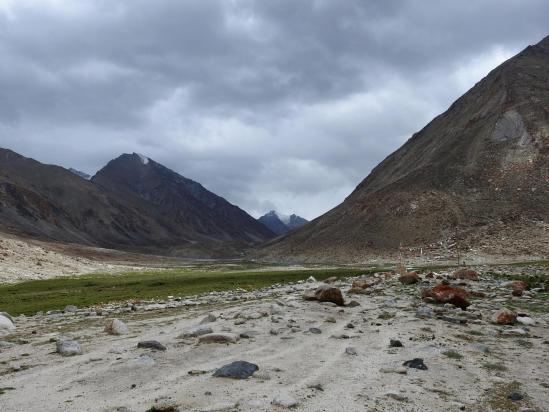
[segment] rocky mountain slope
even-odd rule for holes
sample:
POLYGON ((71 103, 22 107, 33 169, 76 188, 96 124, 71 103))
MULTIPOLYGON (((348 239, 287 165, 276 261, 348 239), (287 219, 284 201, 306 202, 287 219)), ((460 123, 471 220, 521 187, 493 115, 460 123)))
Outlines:
POLYGON ((503 250, 517 250, 527 246, 527 252, 541 256, 549 255, 549 85, 549 36, 536 45, 529 47, 494 70, 402 146, 377 166, 343 203, 305 227, 268 245, 261 254, 270 258, 321 259, 356 259, 376 251, 395 251, 400 246, 434 248, 459 242, 466 249, 476 248, 480 252, 499 253, 503 250), (516 237, 517 232, 526 235, 520 238, 516 237))
POLYGON ((289 216, 285 216, 279 215, 276 211, 272 210, 258 219, 258 221, 269 228, 273 232, 278 235, 282 235, 287 233, 300 227, 308 223, 307 220, 295 214, 289 216))
MULTIPOLYGON (((124 188, 115 184, 117 180, 112 168, 120 163, 116 161, 105 168, 90 182, 61 167, 42 164, 6 149, 0 149, 0 231, 43 239, 113 248, 132 249, 159 253, 187 255, 198 257, 224 256, 274 235, 241 210, 202 188, 196 183, 184 178, 151 161, 148 167, 159 169, 172 180, 159 178, 143 183, 142 192, 138 195, 133 187, 124 188), (178 209, 191 212, 186 221, 178 209), (227 220, 220 225, 220 214, 227 220), (203 214, 197 213, 199 208, 204 208, 203 214), (166 197, 162 198, 162 190, 166 190, 166 197), (216 207, 220 209, 214 213, 210 209, 216 207), (149 195, 144 190, 152 190, 149 195)), ((121 158, 130 160, 126 170, 138 174, 143 165, 137 155, 126 155, 121 158)))

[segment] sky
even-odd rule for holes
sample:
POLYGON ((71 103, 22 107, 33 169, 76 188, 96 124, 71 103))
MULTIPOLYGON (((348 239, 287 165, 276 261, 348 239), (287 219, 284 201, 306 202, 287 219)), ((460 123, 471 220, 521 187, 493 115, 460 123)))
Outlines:
POLYGON ((312 219, 341 203, 375 166, 500 63, 549 34, 549 0, 388 0, 0 0, 0 146, 46 163, 72 167, 91 174, 122 153, 139 152, 196 181, 257 217, 272 209, 312 219))

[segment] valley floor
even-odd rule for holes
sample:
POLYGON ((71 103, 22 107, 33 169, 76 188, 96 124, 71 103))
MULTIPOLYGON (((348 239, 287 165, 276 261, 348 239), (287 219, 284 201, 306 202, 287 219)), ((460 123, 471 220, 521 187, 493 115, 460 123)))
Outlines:
MULTIPOLYGON (((453 307, 421 303, 419 290, 440 281, 424 277, 418 285, 402 285, 394 276, 367 290, 367 294, 347 294, 353 278, 341 278, 334 284, 343 291, 347 303, 353 300, 359 304, 340 307, 334 304, 302 300, 303 293, 320 285, 314 280, 275 285, 252 291, 230 290, 180 298, 176 295, 166 299, 100 305, 87 309, 71 309, 33 316, 13 318, 17 331, 0 340, 0 403, 2 411, 126 411, 169 410, 192 411, 281 411, 289 408, 304 411, 547 411, 549 403, 547 364, 549 360, 549 296, 546 290, 533 287, 547 278, 547 264, 523 266, 480 267, 480 281, 466 281, 468 289, 486 293, 465 311, 453 307), (211 376, 217 369, 234 361, 248 361, 260 368, 249 379, 239 380, 211 376), (500 307, 507 307, 529 316, 536 324, 504 326, 492 324, 489 319, 500 307), (199 338, 188 336, 198 324, 238 341, 234 343, 199 343, 199 338), (56 341, 74 339, 82 345, 83 354, 64 358, 56 353, 56 341), (512 296, 503 281, 526 277, 533 288, 520 298, 512 296), (115 336, 106 333, 103 328, 113 317, 122 320, 130 328, 127 334, 115 336), (165 347, 165 351, 136 347, 140 341, 156 340, 165 347), (422 358, 427 370, 404 367, 404 361, 422 358), (390 347, 390 339, 401 341, 403 347, 390 347)), ((444 277, 450 272, 440 269, 439 274, 444 277)))

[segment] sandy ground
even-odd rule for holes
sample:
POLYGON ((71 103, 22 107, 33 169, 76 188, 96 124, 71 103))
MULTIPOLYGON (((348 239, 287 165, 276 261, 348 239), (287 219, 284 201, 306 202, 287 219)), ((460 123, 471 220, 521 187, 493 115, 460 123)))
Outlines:
MULTIPOLYGON (((280 286, 254 292, 227 292, 188 299, 143 304, 131 311, 127 308, 106 308, 101 316, 85 310, 70 314, 16 318, 17 332, 7 338, 0 348, 0 388, 9 388, 0 397, 1 411, 145 411, 153 406, 172 405, 183 411, 233 410, 238 411, 278 411, 286 408, 272 404, 281 395, 294 400, 299 411, 549 411, 549 352, 548 313, 531 313, 537 324, 529 327, 492 325, 488 320, 492 313, 510 299, 509 294, 499 283, 488 279, 472 283, 471 288, 490 292, 488 298, 477 300, 466 313, 454 308, 431 305, 439 317, 424 319, 416 318, 416 308, 422 304, 418 296, 419 286, 403 286, 393 278, 375 287, 371 295, 345 295, 346 301, 355 300, 361 304, 355 308, 302 300, 303 291, 315 287, 315 283, 280 286), (249 337, 232 344, 198 344, 196 338, 179 338, 184 329, 196 325, 210 312, 218 318, 207 324, 216 332, 229 331, 249 337), (245 381, 211 376, 217 368, 237 360, 258 364, 259 371, 245 381), (84 354, 72 357, 62 357, 55 353, 55 339, 76 338, 82 345, 84 354), (103 331, 104 325, 115 315, 129 326, 130 334, 112 337, 103 331), (165 352, 137 348, 138 341, 155 339, 167 347, 165 352), (402 368, 403 361, 422 357, 428 370, 402 368), (506 399, 513 390, 525 398, 515 402, 506 399), (389 339, 399 339, 405 347, 389 348, 389 339), (453 349, 463 357, 454 360, 443 353, 453 349), (485 354, 469 345, 485 344, 490 352, 485 354), (486 364, 499 364, 501 370, 487 369, 486 364), (356 355, 345 353, 348 347, 356 348, 356 355), (309 332, 312 327, 321 329, 320 335, 309 332)), ((349 280, 335 284, 345 291, 351 286, 349 280)))
POLYGON ((88 258, 63 252, 61 248, 68 246, 50 244, 43 242, 25 239, 0 233, 0 283, 10 283, 28 280, 44 279, 58 277, 80 275, 99 272, 106 273, 118 272, 136 268, 134 266, 88 258))

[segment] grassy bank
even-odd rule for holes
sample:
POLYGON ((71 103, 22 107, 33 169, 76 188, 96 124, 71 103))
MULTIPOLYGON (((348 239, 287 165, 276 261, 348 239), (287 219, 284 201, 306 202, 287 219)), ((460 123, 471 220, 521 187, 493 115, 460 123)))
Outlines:
POLYGON ((79 307, 85 307, 103 303, 133 299, 165 298, 170 295, 179 296, 192 295, 205 292, 229 290, 237 287, 252 290, 278 283, 293 282, 305 279, 311 276, 321 279, 331 276, 351 276, 375 271, 375 269, 316 269, 242 272, 198 271, 194 272, 187 269, 180 269, 125 273, 114 275, 97 275, 30 281, 17 284, 0 286, 0 311, 5 311, 13 315, 26 314, 30 315, 40 311, 63 309, 67 305, 75 305, 79 307))

